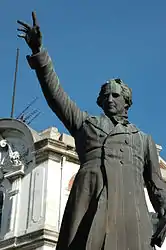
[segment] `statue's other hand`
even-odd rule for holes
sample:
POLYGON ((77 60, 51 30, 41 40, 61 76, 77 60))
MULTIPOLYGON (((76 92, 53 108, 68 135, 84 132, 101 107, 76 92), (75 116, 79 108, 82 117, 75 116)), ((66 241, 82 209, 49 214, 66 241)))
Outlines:
POLYGON ((160 208, 158 212, 158 217, 159 219, 163 217, 163 216, 166 217, 166 210, 165 206, 164 206, 160 208))
POLYGON ((32 27, 26 23, 18 20, 17 23, 21 25, 21 27, 16 30, 23 32, 22 34, 18 34, 18 37, 24 38, 26 42, 31 49, 34 55, 35 54, 39 52, 42 45, 42 36, 39 25, 38 26, 35 12, 32 12, 33 27, 32 25, 32 27))

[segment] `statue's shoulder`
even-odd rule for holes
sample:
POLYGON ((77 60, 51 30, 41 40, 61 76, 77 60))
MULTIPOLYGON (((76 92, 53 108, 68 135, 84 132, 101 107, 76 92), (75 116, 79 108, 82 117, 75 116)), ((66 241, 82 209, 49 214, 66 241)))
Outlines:
POLYGON ((88 114, 85 120, 85 123, 87 121, 97 126, 99 126, 101 123, 102 118, 103 120, 102 115, 92 115, 88 114))
POLYGON ((128 126, 131 130, 137 132, 143 137, 147 137, 148 135, 139 128, 134 124, 133 123, 129 123, 128 126))
POLYGON ((135 124, 131 123, 129 123, 128 126, 129 129, 141 132, 141 131, 135 124))
POLYGON ((102 119, 103 117, 102 113, 101 115, 94 115, 88 114, 86 118, 88 120, 92 120, 97 121, 102 119))

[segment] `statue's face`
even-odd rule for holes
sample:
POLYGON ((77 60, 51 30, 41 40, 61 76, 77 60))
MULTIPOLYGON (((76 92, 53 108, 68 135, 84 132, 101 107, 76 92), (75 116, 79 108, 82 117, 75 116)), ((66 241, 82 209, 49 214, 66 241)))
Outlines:
POLYGON ((121 92, 122 92, 121 87, 118 83, 110 83, 106 85, 105 90, 103 94, 103 98, 102 107, 104 111, 105 114, 109 117, 116 115, 121 115, 125 113, 126 109, 126 105, 125 100, 121 92))

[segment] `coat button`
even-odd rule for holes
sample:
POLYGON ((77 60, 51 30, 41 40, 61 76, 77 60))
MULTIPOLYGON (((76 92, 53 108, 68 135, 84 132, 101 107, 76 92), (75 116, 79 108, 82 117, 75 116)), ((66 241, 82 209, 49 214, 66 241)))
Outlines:
POLYGON ((125 143, 128 144, 129 144, 129 142, 126 138, 125 140, 125 143))
POLYGON ((120 159, 120 164, 124 165, 123 164, 123 161, 121 160, 120 159))

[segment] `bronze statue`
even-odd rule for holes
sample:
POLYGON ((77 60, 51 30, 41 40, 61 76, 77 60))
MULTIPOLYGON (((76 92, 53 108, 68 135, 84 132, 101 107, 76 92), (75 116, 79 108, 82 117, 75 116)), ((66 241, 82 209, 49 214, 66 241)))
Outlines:
POLYGON ((27 57, 30 67, 35 70, 43 92, 48 104, 53 111, 63 123, 75 140, 76 150, 78 154, 80 162, 80 168, 77 174, 67 203, 62 222, 56 250, 149 250, 155 249, 155 245, 161 246, 165 236, 166 194, 166 184, 163 182, 160 171, 156 147, 151 136, 145 134, 128 121, 128 110, 132 104, 132 95, 131 90, 121 79, 113 79, 106 82, 102 87, 96 102, 103 109, 104 114, 100 116, 92 116, 87 113, 80 110, 64 91, 54 70, 51 59, 46 51, 42 48, 42 37, 40 29, 36 21, 35 13, 32 13, 33 27, 21 21, 17 21, 23 27, 17 30, 24 32, 19 36, 24 38, 32 51, 32 55, 27 57), (144 186, 146 185, 151 202, 156 212, 153 216, 149 214, 144 194, 144 186))

